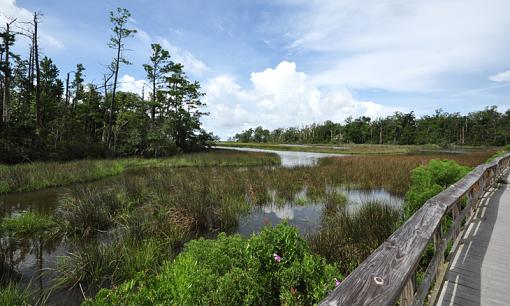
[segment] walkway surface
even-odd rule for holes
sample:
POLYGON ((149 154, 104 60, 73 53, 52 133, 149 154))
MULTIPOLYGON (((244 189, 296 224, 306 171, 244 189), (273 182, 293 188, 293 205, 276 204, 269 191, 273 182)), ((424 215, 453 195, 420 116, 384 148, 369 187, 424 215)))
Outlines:
MULTIPOLYGON (((476 216, 465 232, 462 240, 450 266, 437 305, 510 305, 510 184, 500 184, 486 195, 481 203, 476 216)), ((508 175, 504 178, 508 182, 508 175)))

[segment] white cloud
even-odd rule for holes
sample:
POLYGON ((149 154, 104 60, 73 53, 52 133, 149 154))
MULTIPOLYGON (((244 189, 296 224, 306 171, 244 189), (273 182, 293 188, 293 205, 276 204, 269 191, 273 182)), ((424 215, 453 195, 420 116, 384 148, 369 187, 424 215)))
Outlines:
POLYGON ((503 72, 490 76, 489 79, 495 82, 510 82, 510 70, 503 72))
POLYGON ((424 1, 371 0, 367 1, 347 0, 292 1, 280 0, 292 6, 297 13, 286 17, 282 27, 285 37, 290 37, 288 44, 291 52, 299 52, 318 58, 317 65, 318 72, 312 74, 313 81, 322 86, 347 86, 351 88, 376 88, 394 91, 428 91, 443 90, 452 84, 445 79, 455 80, 508 61, 507 51, 510 47, 508 37, 510 1, 504 0, 475 0, 453 1, 434 0, 424 1))
POLYGON ((205 63, 196 57, 190 52, 173 45, 166 39, 160 37, 159 41, 163 47, 169 51, 173 61, 179 62, 184 65, 184 70, 188 72, 188 71, 192 74, 199 77, 203 76, 209 69, 205 63))
POLYGON ((296 70, 296 64, 291 62, 283 61, 274 68, 269 68, 261 72, 253 72, 250 79, 252 87, 248 89, 243 89, 232 76, 220 76, 209 80, 204 87, 206 94, 205 100, 211 115, 204 120, 205 126, 222 137, 230 136, 243 129, 260 125, 270 129, 282 127, 299 126, 320 122, 327 120, 342 121, 349 116, 357 117, 363 115, 370 116, 374 118, 392 113, 395 109, 385 107, 370 101, 357 101, 347 89, 340 89, 333 92, 323 92, 308 78, 307 74, 296 70))
POLYGON ((146 81, 142 79, 143 80, 137 80, 132 76, 131 76, 127 74, 122 76, 119 83, 120 87, 120 91, 126 92, 130 92, 135 93, 141 96, 143 89, 145 83, 146 85, 146 81))
MULTIPOLYGON (((27 25, 22 23, 28 22, 33 20, 33 13, 30 11, 17 5, 16 0, 0 0, 0 5, 1 9, 0 16, 0 27, 4 27, 5 23, 16 19, 16 23, 14 24, 26 29, 27 25)), ((64 43, 53 34, 41 29, 40 33, 41 45, 44 48, 61 50, 65 48, 64 43)), ((44 27, 44 22, 42 22, 40 26, 44 27)), ((14 26, 15 31, 18 27, 14 26)))
POLYGON ((172 44, 165 38, 158 36, 152 36, 148 33, 140 28, 136 28, 137 32, 135 37, 140 41, 146 46, 148 51, 150 48, 150 44, 155 43, 161 44, 163 48, 170 52, 171 58, 174 62, 183 63, 185 72, 189 73, 197 77, 203 77, 209 70, 208 66, 201 60, 196 57, 189 51, 176 46, 172 44))

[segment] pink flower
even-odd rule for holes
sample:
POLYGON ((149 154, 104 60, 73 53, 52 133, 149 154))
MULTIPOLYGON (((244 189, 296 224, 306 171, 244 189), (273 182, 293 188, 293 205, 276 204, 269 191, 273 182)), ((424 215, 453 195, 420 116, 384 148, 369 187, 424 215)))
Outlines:
POLYGON ((334 278, 335 282, 335 286, 338 287, 339 286, 341 282, 336 278, 334 278))
POLYGON ((282 258, 276 253, 273 253, 273 256, 276 262, 280 262, 282 258))

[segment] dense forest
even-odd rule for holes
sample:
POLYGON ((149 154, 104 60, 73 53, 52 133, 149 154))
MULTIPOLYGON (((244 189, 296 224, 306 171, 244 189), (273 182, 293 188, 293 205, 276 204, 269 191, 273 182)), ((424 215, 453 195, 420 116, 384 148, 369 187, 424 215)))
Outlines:
POLYGON ((260 126, 254 129, 249 129, 235 135, 233 139, 238 142, 300 143, 345 143, 368 144, 398 144, 402 145, 423 144, 436 144, 444 147, 451 144, 462 145, 492 145, 497 146, 510 144, 510 109, 504 113, 500 113, 495 105, 484 110, 462 115, 458 113, 449 113, 437 109, 434 114, 417 118, 413 112, 407 113, 396 112, 394 115, 374 120, 368 117, 363 116, 355 119, 351 117, 347 118, 343 124, 327 121, 322 124, 314 124, 300 128, 280 128, 270 131, 260 126))
POLYGON ((110 13, 111 37, 105 48, 111 48, 112 59, 104 70, 102 81, 99 85, 85 82, 87 69, 79 62, 73 72, 64 73, 65 79, 60 78, 61 72, 49 56, 42 54, 39 42, 41 34, 38 28, 42 19, 41 13, 34 13, 32 20, 9 20, 0 33, 0 87, 1 95, 0 112, 2 119, 0 123, 0 162, 17 162, 39 160, 61 160, 132 155, 147 156, 159 156, 201 149, 214 138, 201 128, 200 117, 207 114, 201 110, 204 105, 201 101, 202 93, 198 82, 189 80, 182 65, 171 60, 170 53, 157 44, 152 44, 152 55, 143 67, 146 73, 148 93, 142 96, 132 93, 119 91, 119 72, 123 66, 130 64, 128 56, 129 40, 137 31, 129 28, 130 11, 119 8, 110 13), (24 49, 14 44, 28 39, 29 47, 24 54, 16 54, 13 50, 24 49))

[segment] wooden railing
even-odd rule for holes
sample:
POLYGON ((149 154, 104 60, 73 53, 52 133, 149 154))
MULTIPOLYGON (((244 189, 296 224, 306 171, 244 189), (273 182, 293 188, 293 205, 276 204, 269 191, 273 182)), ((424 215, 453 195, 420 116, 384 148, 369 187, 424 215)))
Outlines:
POLYGON ((454 241, 451 252, 455 251, 461 238, 459 234, 462 226, 471 220, 484 193, 493 185, 510 164, 510 153, 487 164, 478 166, 462 179, 445 190, 427 201, 416 213, 399 228, 361 264, 333 291, 319 305, 395 305, 398 301, 400 306, 409 305, 422 305, 428 297, 430 288, 445 260, 445 255, 449 242, 454 241), (418 285, 416 277, 418 265, 429 243, 433 243, 434 253, 418 285), (446 229, 442 229, 443 221, 447 216, 451 216, 451 225, 446 229))

